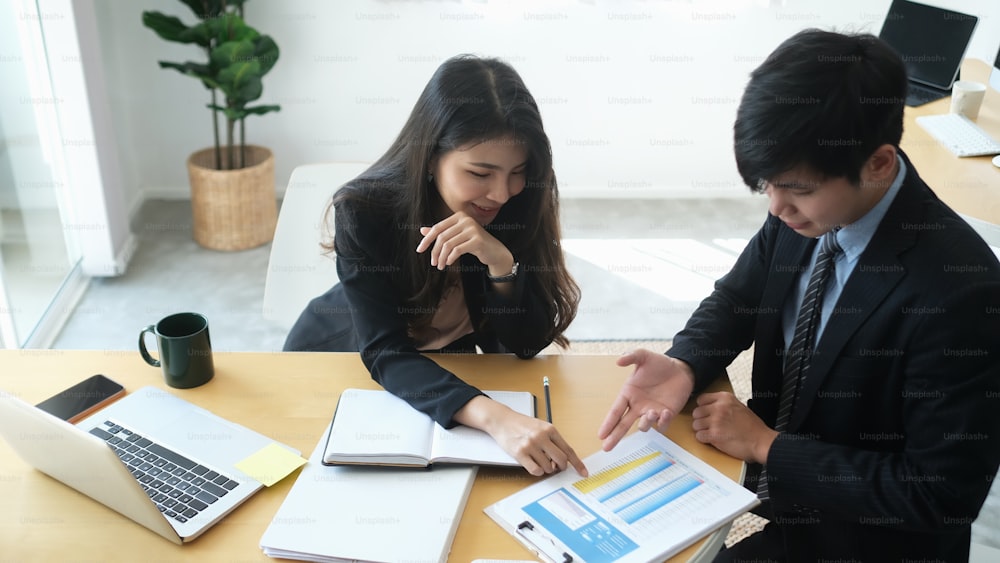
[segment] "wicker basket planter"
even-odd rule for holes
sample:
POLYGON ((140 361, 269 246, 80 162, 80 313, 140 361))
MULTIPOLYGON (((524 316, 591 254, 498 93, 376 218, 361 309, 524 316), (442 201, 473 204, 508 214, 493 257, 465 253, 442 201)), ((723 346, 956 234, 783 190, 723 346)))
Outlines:
POLYGON ((268 148, 247 144, 247 167, 235 170, 214 170, 214 149, 208 148, 193 153, 187 161, 192 197, 193 233, 195 241, 206 248, 228 251, 242 250, 257 247, 272 240, 277 220, 277 208, 274 177, 274 160, 272 152, 268 148))

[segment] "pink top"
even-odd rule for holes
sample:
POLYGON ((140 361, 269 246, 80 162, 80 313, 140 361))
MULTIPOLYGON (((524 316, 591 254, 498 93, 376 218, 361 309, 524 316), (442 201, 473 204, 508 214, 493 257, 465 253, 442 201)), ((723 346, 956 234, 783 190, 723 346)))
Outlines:
POLYGON ((464 297, 461 279, 458 275, 449 275, 449 281, 429 326, 423 328, 416 332, 411 328, 410 333, 418 350, 438 350, 466 335, 472 333, 473 329, 464 297))

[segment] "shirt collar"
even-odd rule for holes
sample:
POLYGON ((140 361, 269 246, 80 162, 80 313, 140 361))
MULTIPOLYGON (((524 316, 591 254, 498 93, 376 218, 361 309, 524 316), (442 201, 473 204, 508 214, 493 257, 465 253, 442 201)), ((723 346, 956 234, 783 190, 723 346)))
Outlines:
POLYGON ((849 261, 856 260, 865 249, 900 189, 906 174, 907 168, 902 158, 897 153, 896 157, 899 164, 899 171, 887 191, 876 205, 857 221, 843 227, 837 234, 837 241, 844 250, 845 258, 849 261))

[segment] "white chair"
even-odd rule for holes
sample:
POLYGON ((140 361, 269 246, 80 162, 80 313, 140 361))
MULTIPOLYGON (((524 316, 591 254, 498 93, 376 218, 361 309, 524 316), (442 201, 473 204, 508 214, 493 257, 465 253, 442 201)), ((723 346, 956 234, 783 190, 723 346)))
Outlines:
POLYGON ((969 563, 995 563, 1000 560, 1000 549, 982 544, 973 542, 970 545, 970 552, 969 563))
POLYGON ((320 245, 333 231, 333 215, 329 216, 329 228, 323 229, 324 215, 330 199, 337 188, 354 178, 366 169, 370 164, 355 162, 330 163, 303 165, 295 168, 291 175, 283 198, 271 247, 263 297, 263 317, 286 329, 290 328, 311 299, 322 294, 338 281, 334 259, 325 253, 320 245))

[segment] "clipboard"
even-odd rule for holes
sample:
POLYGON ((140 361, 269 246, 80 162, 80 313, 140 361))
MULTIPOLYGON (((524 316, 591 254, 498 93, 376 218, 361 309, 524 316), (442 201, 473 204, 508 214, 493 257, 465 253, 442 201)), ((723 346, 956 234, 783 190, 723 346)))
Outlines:
POLYGON ((550 563, 572 563, 575 559, 567 552, 568 548, 557 539, 536 528, 530 521, 526 520, 517 526, 515 535, 519 541, 540 557, 544 558, 550 563))
POLYGON ((590 563, 638 563, 669 558, 759 504, 756 495, 656 431, 634 433, 623 439, 612 452, 599 451, 584 459, 591 474, 584 479, 571 470, 549 476, 485 508, 485 513, 535 555, 551 563, 586 561, 590 563))

